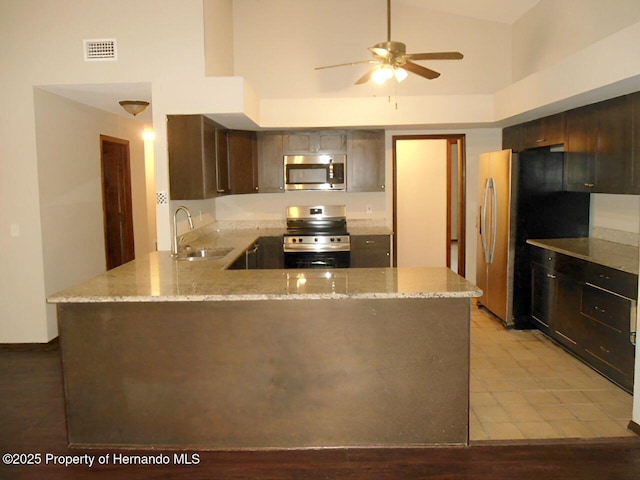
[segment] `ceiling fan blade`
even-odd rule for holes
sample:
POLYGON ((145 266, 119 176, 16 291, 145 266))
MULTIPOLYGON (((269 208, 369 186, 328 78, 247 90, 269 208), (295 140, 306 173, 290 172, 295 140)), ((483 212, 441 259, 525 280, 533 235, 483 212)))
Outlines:
POLYGON ((369 71, 355 82, 354 85, 358 85, 363 84, 369 81, 371 78, 373 74, 379 67, 375 67, 369 71))
POLYGON ((410 72, 418 75, 428 79, 434 79, 440 76, 440 73, 422 66, 409 61, 405 62, 401 67, 410 72))
POLYGON ((376 63, 376 61, 372 59, 368 59, 370 60, 366 60, 351 62, 339 64, 326 66, 316 67, 315 70, 325 69, 338 67, 347 66, 351 66, 359 64, 368 63, 376 63))
POLYGON ((431 52, 429 53, 421 53, 405 54, 404 57, 409 60, 459 60, 464 57, 462 53, 458 52, 431 52))

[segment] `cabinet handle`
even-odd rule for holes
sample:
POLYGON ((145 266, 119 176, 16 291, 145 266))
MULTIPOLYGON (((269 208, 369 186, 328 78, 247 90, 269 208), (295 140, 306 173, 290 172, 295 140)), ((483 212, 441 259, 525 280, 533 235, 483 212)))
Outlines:
POLYGON ((609 276, 602 274, 601 275, 600 273, 599 278, 607 280, 610 280, 611 278, 609 276))
POLYGON ((543 138, 540 138, 542 139, 536 139, 536 143, 541 143, 545 141, 547 139, 543 138))
POLYGON ((552 274, 546 274, 547 278, 553 279, 557 278, 557 276, 552 274))
POLYGON ((596 185, 592 183, 584 183, 584 186, 590 188, 594 187, 596 185))
POLYGON ((602 346, 599 347, 599 348, 606 353, 610 353, 610 350, 607 349, 602 346))
POLYGON ((365 244, 372 244, 376 242, 373 240, 367 240, 366 239, 365 244))
POLYGON ((606 313, 606 310, 598 306, 594 306, 594 310, 595 310, 602 313, 606 313))

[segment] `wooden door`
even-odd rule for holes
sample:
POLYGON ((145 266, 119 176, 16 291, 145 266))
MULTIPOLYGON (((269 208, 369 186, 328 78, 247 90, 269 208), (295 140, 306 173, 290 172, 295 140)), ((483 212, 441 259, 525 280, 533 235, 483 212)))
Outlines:
POLYGON ((106 265, 107 271, 135 258, 131 193, 131 183, 129 145, 129 141, 100 135, 101 153, 104 221, 106 265))

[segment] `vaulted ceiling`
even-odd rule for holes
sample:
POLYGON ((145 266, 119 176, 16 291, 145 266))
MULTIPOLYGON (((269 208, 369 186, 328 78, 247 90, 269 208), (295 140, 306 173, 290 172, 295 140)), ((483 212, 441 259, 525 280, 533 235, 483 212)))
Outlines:
POLYGON ((485 20, 495 21, 501 23, 512 24, 516 21, 529 10, 537 4, 541 0, 445 0, 392 0, 392 9, 393 7, 393 2, 398 2, 445 13, 450 13, 485 20))

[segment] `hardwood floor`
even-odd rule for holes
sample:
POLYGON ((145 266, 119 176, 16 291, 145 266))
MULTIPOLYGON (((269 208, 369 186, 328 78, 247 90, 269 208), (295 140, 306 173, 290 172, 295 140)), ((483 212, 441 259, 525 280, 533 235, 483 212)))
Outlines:
POLYGON ((70 449, 66 445, 64 411, 59 351, 54 348, 47 351, 0 351, 0 453, 42 454, 40 465, 18 466, 0 465, 0 479, 116 479, 120 480, 156 478, 171 479, 175 478, 232 480, 241 479, 297 480, 344 479, 354 480, 419 479, 516 479, 520 480, 537 479, 595 479, 637 480, 640 470, 640 437, 594 441, 567 441, 516 443, 487 442, 469 447, 454 447, 395 449, 350 449, 241 452, 221 452, 104 450, 70 449), (78 460, 93 457, 96 463, 90 467, 86 465, 60 466, 45 461, 47 452, 59 458, 66 455, 78 460), (132 460, 159 458, 167 460, 169 465, 115 465, 113 459, 117 454, 132 460), (185 458, 198 464, 177 464, 174 454, 185 454, 185 458), (97 465, 97 458, 110 454, 108 465, 97 465))

